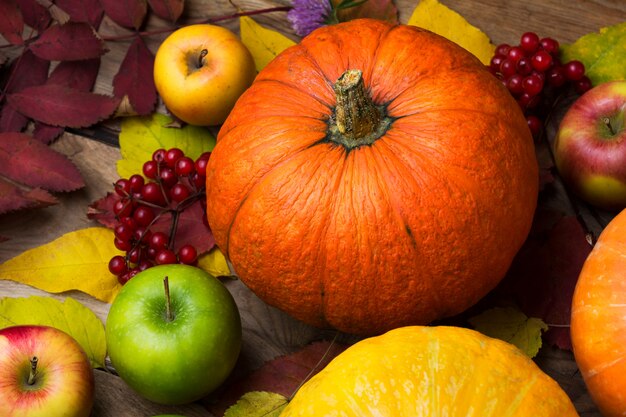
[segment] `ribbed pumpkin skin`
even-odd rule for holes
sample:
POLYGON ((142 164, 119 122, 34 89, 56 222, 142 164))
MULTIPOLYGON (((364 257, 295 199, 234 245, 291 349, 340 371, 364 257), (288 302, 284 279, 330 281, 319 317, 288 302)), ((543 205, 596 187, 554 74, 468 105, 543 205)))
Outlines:
POLYGON ((453 327, 415 327, 398 328, 380 336, 363 340, 352 346, 334 359, 324 369, 303 385, 282 413, 281 417, 309 416, 378 417, 535 417, 567 417, 578 416, 567 394, 529 358, 513 345, 487 337, 472 330, 453 327))
POLYGON ((591 396, 605 417, 626 416, 626 209, 619 214, 606 226, 584 264, 577 282, 572 304, 571 327, 571 336, 575 358, 591 396))
POLYGON ((537 199, 538 172, 533 143, 524 118, 511 96, 477 59, 456 45, 432 33, 409 26, 392 26, 376 20, 358 20, 321 28, 281 54, 260 72, 250 89, 243 94, 218 134, 218 141, 207 167, 207 217, 218 246, 228 256, 241 280, 263 300, 314 326, 331 326, 348 333, 371 335, 404 325, 423 324, 461 312, 481 298, 501 280, 529 230, 537 199), (335 103, 333 84, 346 69, 362 69, 364 82, 376 104, 384 105, 392 121, 390 128, 372 144, 349 149, 328 139, 327 134, 335 103))

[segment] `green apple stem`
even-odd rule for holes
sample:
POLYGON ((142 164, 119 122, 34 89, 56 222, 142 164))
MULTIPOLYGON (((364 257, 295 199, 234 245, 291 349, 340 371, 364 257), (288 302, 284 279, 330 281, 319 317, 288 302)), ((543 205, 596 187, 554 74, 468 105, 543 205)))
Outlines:
POLYGON ((37 370, 38 358, 34 355, 30 361, 31 365, 29 376, 27 381, 28 385, 33 385, 35 381, 35 379, 37 375, 37 370))
POLYGON ((169 278, 166 276, 164 279, 164 286, 166 301, 166 320, 169 322, 174 320, 171 310, 171 302, 169 286, 169 278))

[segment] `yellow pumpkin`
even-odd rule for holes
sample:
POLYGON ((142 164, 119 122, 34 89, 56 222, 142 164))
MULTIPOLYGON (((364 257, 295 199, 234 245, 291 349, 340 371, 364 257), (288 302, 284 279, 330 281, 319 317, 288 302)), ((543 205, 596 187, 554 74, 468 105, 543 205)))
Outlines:
POLYGON ((470 329, 442 326, 438 327, 412 326, 391 330, 383 335, 362 340, 339 355, 326 367, 302 386, 280 416, 404 417, 569 417, 578 415, 567 394, 527 356, 513 345, 499 340, 490 338, 470 329))

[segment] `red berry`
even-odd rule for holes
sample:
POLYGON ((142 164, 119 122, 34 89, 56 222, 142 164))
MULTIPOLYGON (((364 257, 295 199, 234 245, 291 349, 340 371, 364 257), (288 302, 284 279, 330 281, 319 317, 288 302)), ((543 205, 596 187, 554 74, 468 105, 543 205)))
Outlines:
POLYGON ((138 225, 143 226, 147 226, 154 220, 155 216, 153 209, 147 206, 140 205, 140 206, 136 208, 133 214, 133 218, 138 225))
POLYGON ((543 128, 543 124, 541 120, 536 116, 534 115, 527 115, 526 118, 528 126, 532 134, 535 139, 539 138, 540 135, 543 128))
POLYGON ((575 91, 579 94, 584 94, 584 93, 592 88, 592 83, 590 79, 586 76, 583 76, 582 78, 576 81, 574 85, 575 91))
POLYGON ((540 50, 533 54, 531 58, 531 64, 534 69, 541 72, 544 72, 548 70, 552 64, 552 56, 548 52, 544 50, 540 50))
POLYGON ((131 200, 125 199, 120 199, 114 203, 113 210, 114 214, 119 218, 127 217, 131 215, 133 209, 131 200))
POLYGON ((184 156, 184 152, 181 149, 177 148, 171 148, 165 153, 164 157, 164 161, 167 167, 174 168, 178 159, 179 159, 184 156))
POLYGON ((118 277, 118 281, 122 286, 126 283, 136 275, 140 272, 137 268, 133 268, 122 275, 118 277))
POLYGON ((144 201, 159 205, 165 205, 166 201, 161 188, 160 184, 150 182, 144 185, 142 189, 141 196, 144 201))
POLYGON ((164 163, 165 158, 166 150, 162 148, 155 150, 152 155, 152 160, 156 162, 160 165, 164 163))
POLYGON ((114 233, 115 237, 123 241, 129 241, 132 239, 134 230, 126 225, 124 224, 118 224, 114 229, 114 233))
POLYGON ((502 61, 500 68, 500 72, 505 79, 509 78, 510 77, 516 73, 516 64, 517 63, 512 60, 507 58, 502 61))
POLYGON ((179 176, 188 176, 195 172, 195 164, 193 160, 188 157, 184 156, 177 160, 175 168, 175 173, 179 176))
POLYGON ((508 50, 507 59, 511 60, 515 63, 521 59, 525 54, 524 50, 521 47, 517 46, 513 46, 515 47, 511 47, 509 51, 508 50))
POLYGON ((184 264, 191 265, 195 263, 197 259, 197 251, 193 245, 188 244, 181 247, 178 252, 178 258, 179 262, 184 264))
POLYGON ((146 229, 145 227, 141 226, 140 226, 135 229, 135 231, 133 235, 133 239, 137 242, 147 244, 149 243, 152 236, 152 233, 150 229, 146 229))
POLYGON ((506 57, 511 47, 511 46, 505 43, 496 46, 494 53, 495 56, 506 57))
POLYGON ((542 91, 543 87, 543 80, 538 76, 533 74, 524 78, 522 82, 523 90, 525 93, 532 97, 538 95, 542 91))
POLYGON ((151 261, 147 260, 143 260, 137 265, 137 269, 140 271, 143 271, 153 266, 153 264, 151 261))
POLYGON ((545 37, 540 40, 540 44, 543 49, 549 53, 554 57, 558 54, 559 48, 559 42, 554 39, 549 37, 545 37))
POLYGON ((126 252, 132 249, 132 245, 130 241, 126 240, 122 240, 116 237, 114 240, 114 244, 117 249, 121 251, 126 252))
POLYGON ((117 256, 112 257, 108 264, 108 268, 110 272, 114 275, 119 276, 127 272, 128 268, 124 257, 120 255, 115 255, 117 256))
POLYGON ((197 173, 201 176, 206 176, 206 167, 211 154, 210 152, 205 152, 198 157, 195 162, 195 168, 197 173))
POLYGON ((140 261, 142 257, 142 252, 141 248, 137 247, 132 249, 128 252, 128 258, 130 262, 134 264, 138 264, 140 261))
POLYGON ((525 32, 521 37, 520 42, 520 46, 526 53, 531 54, 535 52, 539 48, 540 44, 540 40, 537 34, 533 32, 525 32))
POLYGON ((522 57, 517 63, 516 65, 517 73, 523 76, 528 75, 532 72, 533 68, 530 59, 526 57, 522 57))
POLYGON ((154 161, 148 161, 143 164, 142 171, 144 175, 145 176, 150 179, 156 179, 158 176, 159 170, 158 163, 154 161))
POLYGON ((131 192, 130 184, 129 180, 123 178, 119 178, 114 184, 114 189, 116 193, 117 194, 122 197, 124 197, 128 196, 131 192))
POLYGON ((175 253, 172 251, 168 249, 161 249, 161 250, 157 252, 155 259, 156 264, 160 265, 167 264, 173 264, 177 262, 177 258, 175 253))
POLYGON ((585 72, 585 68, 583 63, 577 60, 573 60, 568 62, 564 65, 564 73, 566 78, 571 81, 575 81, 579 80, 584 76, 585 72))
POLYGON ((161 232, 154 232, 151 237, 150 241, 149 246, 154 249, 159 250, 163 249, 167 247, 169 238, 168 237, 165 233, 161 232))
POLYGON ((547 74, 547 78, 549 85, 556 88, 560 87, 565 84, 567 80, 565 76, 564 71, 562 66, 554 66, 548 70, 547 74))
POLYGON ((173 186, 173 185, 177 183, 178 179, 177 175, 173 169, 168 167, 169 168, 163 168, 160 173, 160 179, 163 184, 168 188, 173 186))
POLYGON ((523 88, 522 83, 523 79, 522 75, 518 74, 513 74, 506 82, 506 86, 509 91, 514 95, 520 94, 523 92, 523 88))
POLYGON ((184 184, 178 183, 177 183, 170 189, 169 193, 171 200, 178 203, 188 198, 191 194, 191 193, 188 187, 187 188, 184 184))
POLYGON ((143 176, 137 174, 133 174, 129 179, 130 185, 130 189, 132 193, 140 193, 145 181, 143 176))

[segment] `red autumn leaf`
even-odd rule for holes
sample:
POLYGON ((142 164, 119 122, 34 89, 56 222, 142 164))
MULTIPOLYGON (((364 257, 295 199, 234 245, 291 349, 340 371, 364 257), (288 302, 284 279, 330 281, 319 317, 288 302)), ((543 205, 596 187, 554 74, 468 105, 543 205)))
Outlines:
POLYGON ((21 12, 14 0, 5 0, 0 3, 0 34, 10 43, 16 45, 21 45, 23 42, 22 35, 24 27, 24 23, 21 12))
POLYGON ((17 3, 20 9, 25 23, 32 28, 36 29, 37 31, 41 32, 48 27, 51 21, 51 16, 47 9, 37 2, 37 0, 16 0, 17 3))
POLYGON ((183 11, 184 7, 184 0, 148 0, 150 7, 154 14, 160 17, 173 23, 180 17, 183 11))
POLYGON ((592 248, 587 241, 584 230, 576 218, 572 216, 564 216, 549 210, 538 210, 531 235, 516 257, 505 279, 497 290, 511 296, 527 316, 540 318, 552 327, 543 335, 546 342, 564 349, 571 349, 571 342, 569 338, 569 328, 571 309, 571 303, 575 286, 583 264, 592 248))
MULTIPOLYGON (((91 91, 95 83, 100 66, 100 58, 94 58, 94 59, 82 61, 64 61, 59 63, 55 68, 45 84, 54 84, 64 86, 82 91, 91 91)), ((53 126, 40 122, 36 122, 33 133, 33 137, 43 143, 48 144, 58 137, 64 131, 64 127, 53 126)))
POLYGON ((98 0, 56 0, 55 4, 64 11, 69 14, 71 21, 76 22, 84 22, 90 24, 93 28, 98 28, 102 20, 104 14, 104 10, 98 0))
POLYGON ((88 23, 78 22, 79 23, 69 22, 62 25, 53 25, 46 29, 37 40, 30 45, 32 52, 42 59, 63 61, 76 60, 85 60, 99 57, 108 51, 107 50, 103 41, 88 23))
MULTIPOLYGON (((200 201, 196 201, 184 210, 180 211, 177 226, 175 244, 175 251, 185 244, 190 244, 194 246, 200 255, 211 250, 215 244, 214 238, 209 228, 206 227, 203 220, 205 214, 200 201)), ((114 204, 122 198, 115 193, 109 192, 106 196, 90 204, 87 213, 87 217, 98 222, 104 226, 113 229, 117 224, 113 210, 114 204)), ((149 228, 153 233, 159 231, 163 232, 169 235, 172 222, 172 218, 170 213, 165 213, 149 228)), ((175 208, 174 203, 169 208, 175 208)))
POLYGON ((124 27, 134 29, 139 29, 143 22, 147 14, 147 0, 101 0, 106 15, 116 23, 124 27))
POLYGON ((141 37, 136 37, 128 49, 125 57, 120 66, 118 71, 113 80, 114 95, 121 98, 128 96, 130 103, 135 111, 140 115, 148 115, 154 110, 157 100, 157 94, 153 77, 154 55, 147 47, 141 37))
POLYGON ((19 133, 1 133, 0 138, 0 174, 16 182, 24 184, 30 187, 40 187, 47 190, 60 192, 71 191, 84 187, 84 182, 79 171, 73 163, 65 156, 25 134, 19 133))
POLYGON ((31 87, 8 96, 8 103, 21 113, 32 119, 51 125, 78 128, 90 126, 111 116, 120 103, 119 99, 103 95, 81 91, 76 89, 54 84, 46 84, 46 85, 31 87))
MULTIPOLYGON (((22 189, 0 177, 0 214, 23 209, 32 208, 39 208, 57 204, 58 200, 48 192, 40 188, 30 189, 22 189)), ((0 242, 7 239, 0 237, 0 242)))
MULTIPOLYGON (((43 84, 47 80, 50 62, 39 58, 29 51, 24 51, 24 53, 15 59, 9 69, 8 81, 4 87, 6 93, 9 94, 21 91, 29 87, 43 84)), ((22 130, 28 122, 28 118, 18 112, 10 105, 5 103, 0 112, 0 132, 17 132, 22 130)))
POLYGON ((289 398, 299 386, 303 382, 321 370, 334 358, 346 349, 346 345, 324 341, 320 341, 308 345, 296 352, 289 355, 282 356, 266 363, 259 369, 242 378, 233 381, 229 381, 219 390, 208 398, 205 405, 213 415, 223 415, 226 409, 235 403, 243 394, 253 391, 267 391, 277 393, 289 398))
MULTIPOLYGON (((397 8, 392 0, 368 0, 363 3, 353 7, 338 9, 337 14, 338 20, 341 22, 361 18, 371 18, 388 21, 393 24, 399 23, 397 8)), ((336 6, 346 0, 332 0, 333 5, 336 6)))

